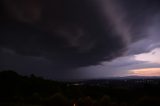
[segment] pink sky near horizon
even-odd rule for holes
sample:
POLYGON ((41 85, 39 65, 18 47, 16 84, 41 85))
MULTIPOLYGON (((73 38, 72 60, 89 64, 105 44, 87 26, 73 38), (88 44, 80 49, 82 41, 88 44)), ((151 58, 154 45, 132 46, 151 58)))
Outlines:
POLYGON ((132 75, 141 76, 160 76, 160 68, 146 68, 142 69, 137 69, 131 70, 128 72, 132 75))

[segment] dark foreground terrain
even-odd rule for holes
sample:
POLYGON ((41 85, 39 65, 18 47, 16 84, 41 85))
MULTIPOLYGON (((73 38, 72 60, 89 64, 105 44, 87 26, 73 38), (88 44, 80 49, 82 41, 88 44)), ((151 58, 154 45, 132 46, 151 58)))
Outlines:
POLYGON ((33 75, 27 76, 22 76, 13 71, 1 71, 0 74, 0 106, 160 106, 160 79, 156 77, 144 78, 128 78, 120 78, 112 79, 83 81, 73 82, 60 82, 56 81, 46 80, 40 77, 37 77, 33 75))

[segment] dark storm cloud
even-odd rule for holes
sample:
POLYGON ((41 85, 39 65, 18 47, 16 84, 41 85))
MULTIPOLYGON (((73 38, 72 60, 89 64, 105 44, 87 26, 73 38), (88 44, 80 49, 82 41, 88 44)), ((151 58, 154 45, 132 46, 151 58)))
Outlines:
MULTIPOLYGON (((100 12, 100 7, 93 2, 89 0, 3 0, 3 8, 2 14, 5 10, 5 14, 1 15, 1 19, 0 34, 0 48, 7 48, 13 50, 15 53, 27 56, 34 56, 43 57, 51 60, 56 63, 58 68, 60 66, 64 68, 68 67, 70 68, 83 66, 94 65, 98 64, 103 61, 107 61, 122 55, 127 45, 125 38, 122 33, 117 33, 118 28, 114 28, 117 24, 111 25, 111 18, 105 20, 103 19, 104 13, 100 12)), ((118 24, 119 26, 121 24, 121 20, 117 20, 118 24)), ((108 15, 112 17, 112 13, 108 15)))
POLYGON ((155 16, 155 14, 159 14, 160 13, 160 9, 159 4, 160 6, 160 1, 158 0, 131 0, 133 1, 129 0, 117 0, 119 3, 127 13, 125 18, 127 22, 131 27, 132 31, 131 32, 132 41, 136 42, 137 40, 145 38, 148 36, 152 36, 153 35, 149 35, 143 32, 147 30, 146 27, 148 27, 151 23, 152 18, 156 17, 155 16))
POLYGON ((14 70, 20 74, 23 75, 28 75, 35 74, 35 75, 43 77, 49 79, 59 80, 63 80, 78 79, 82 77, 80 76, 84 77, 84 75, 82 71, 71 70, 67 71, 62 70, 62 68, 58 67, 57 66, 57 62, 53 60, 51 60, 51 61, 47 59, 42 57, 28 56, 24 56, 16 53, 12 50, 5 48, 1 48, 0 51, 0 70, 14 70))
POLYGON ((64 75, 61 71, 57 70, 55 70, 54 63, 46 59, 41 57, 25 56, 16 54, 15 52, 11 50, 6 48, 2 48, 1 50, 0 48, 0 70, 14 70, 20 74, 25 75, 27 75, 34 74, 38 76, 42 76, 46 78, 59 79, 56 77, 63 78, 64 76, 64 75), (61 72, 61 76, 60 74, 61 72))

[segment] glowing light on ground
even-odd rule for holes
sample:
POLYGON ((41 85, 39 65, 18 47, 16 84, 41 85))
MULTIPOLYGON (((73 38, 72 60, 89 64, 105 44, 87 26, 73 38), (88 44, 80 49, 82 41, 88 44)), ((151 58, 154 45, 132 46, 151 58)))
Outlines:
POLYGON ((142 76, 160 76, 160 68, 148 68, 144 69, 139 69, 131 70, 130 73, 131 75, 142 76))

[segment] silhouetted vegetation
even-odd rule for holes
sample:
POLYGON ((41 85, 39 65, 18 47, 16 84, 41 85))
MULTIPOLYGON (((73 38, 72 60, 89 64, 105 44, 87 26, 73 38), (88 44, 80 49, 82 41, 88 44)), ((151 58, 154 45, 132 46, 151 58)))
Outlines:
POLYGON ((127 80, 121 80, 115 79, 104 81, 97 81, 96 83, 91 81, 69 82, 60 82, 49 80, 44 79, 40 77, 36 77, 35 75, 26 76, 22 76, 13 71, 4 71, 0 72, 0 106, 160 106, 160 94, 159 90, 160 86, 160 80, 158 79, 144 79, 140 80, 132 79, 125 81, 127 80), (108 82, 106 83, 101 84, 103 83, 102 82, 108 82))

